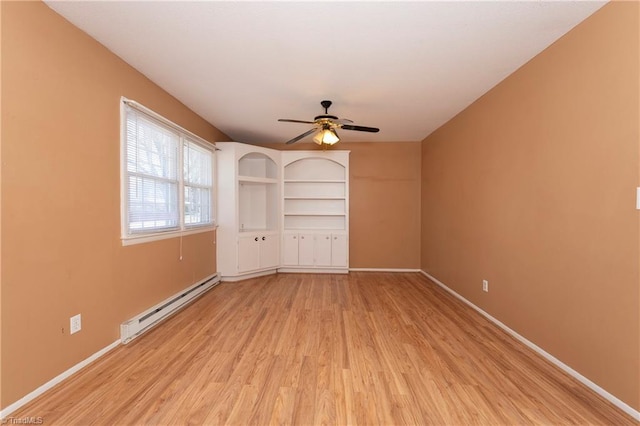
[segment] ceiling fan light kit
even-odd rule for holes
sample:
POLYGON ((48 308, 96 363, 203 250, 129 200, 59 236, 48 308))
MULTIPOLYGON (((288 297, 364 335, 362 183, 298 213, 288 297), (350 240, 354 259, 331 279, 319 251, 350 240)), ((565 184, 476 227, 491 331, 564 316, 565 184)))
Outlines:
POLYGON ((354 125, 352 120, 344 119, 340 119, 333 115, 328 115, 328 108, 332 105, 332 101, 328 100, 324 100, 320 103, 325 110, 324 114, 316 116, 313 121, 308 121, 288 119, 280 119, 277 121, 309 124, 313 124, 313 128, 305 133, 301 134, 286 142, 286 144, 291 144, 300 140, 313 133, 317 133, 312 140, 320 146, 332 145, 336 143, 340 140, 335 129, 340 129, 357 131, 361 131, 374 133, 379 131, 378 128, 354 125))
POLYGON ((328 145, 332 145, 336 143, 340 140, 337 134, 333 129, 328 128, 320 131, 313 139, 314 142, 319 145, 325 144, 328 145))

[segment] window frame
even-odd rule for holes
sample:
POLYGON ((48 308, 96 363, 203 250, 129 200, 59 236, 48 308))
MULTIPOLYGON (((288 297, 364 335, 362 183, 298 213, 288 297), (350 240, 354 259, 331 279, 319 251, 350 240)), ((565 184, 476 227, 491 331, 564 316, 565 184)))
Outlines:
POLYGON ((217 229, 217 187, 216 164, 216 148, 214 144, 203 139, 135 101, 121 97, 120 104, 120 202, 121 241, 123 246, 143 243, 211 231, 217 229), (127 169, 127 109, 132 109, 144 115, 151 121, 168 128, 179 135, 177 162, 178 190, 178 228, 163 230, 156 229, 131 233, 129 229, 129 192, 128 178, 130 174, 127 169), (195 144, 206 150, 211 152, 211 195, 210 199, 211 215, 211 223, 185 224, 185 186, 191 186, 185 184, 184 169, 184 150, 187 142, 195 144))

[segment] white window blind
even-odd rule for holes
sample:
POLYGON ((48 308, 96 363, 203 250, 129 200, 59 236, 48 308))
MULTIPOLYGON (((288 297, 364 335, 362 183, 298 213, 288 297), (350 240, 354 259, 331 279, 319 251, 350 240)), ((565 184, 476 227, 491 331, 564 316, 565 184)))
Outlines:
POLYGON ((206 143, 200 142, 192 135, 180 131, 180 127, 153 113, 145 111, 143 107, 134 107, 132 102, 123 100, 123 135, 124 139, 123 148, 123 238, 135 238, 143 235, 180 231, 198 226, 213 225, 213 201, 214 191, 213 168, 214 152, 206 143))
POLYGON ((211 151, 205 149, 196 143, 187 139, 183 146, 184 194, 184 221, 186 226, 190 226, 201 225, 211 223, 212 219, 212 207, 211 203, 213 190, 212 171, 213 156, 211 151))
POLYGON ((179 136, 160 126, 145 117, 139 112, 129 108, 126 115, 127 139, 128 213, 128 225, 130 234, 155 230, 179 229, 178 193, 179 180, 177 176, 179 136))

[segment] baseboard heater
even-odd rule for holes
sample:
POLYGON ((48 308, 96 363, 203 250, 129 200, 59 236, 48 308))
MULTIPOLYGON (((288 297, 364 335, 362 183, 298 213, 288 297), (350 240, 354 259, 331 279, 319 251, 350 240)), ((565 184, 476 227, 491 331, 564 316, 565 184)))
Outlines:
POLYGON ((219 283, 220 283, 220 275, 217 273, 212 275, 154 306, 131 319, 121 324, 121 342, 125 344, 146 331, 180 309, 186 304, 198 297, 219 283))

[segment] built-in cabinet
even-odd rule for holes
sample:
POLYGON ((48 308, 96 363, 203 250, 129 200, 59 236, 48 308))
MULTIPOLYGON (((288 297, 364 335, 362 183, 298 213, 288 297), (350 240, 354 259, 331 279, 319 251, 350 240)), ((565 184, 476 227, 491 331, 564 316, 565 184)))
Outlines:
POLYGON ((312 272, 348 272, 349 200, 349 151, 284 151, 282 155, 282 254, 280 271, 287 272, 307 271, 312 272))
POLYGON ((282 267, 303 267, 344 268, 348 268, 348 244, 347 235, 343 233, 330 234, 320 233, 299 233, 288 231, 283 233, 282 267))
POLYGON ((238 239, 238 272, 241 273, 265 269, 271 269, 279 265, 278 250, 279 232, 259 232, 257 233, 251 232, 249 233, 240 233, 238 239))
POLYGON ((218 205, 217 256, 218 268, 223 280, 232 281, 277 272, 324 272, 347 273, 349 263, 349 151, 282 151, 233 142, 217 142, 218 205))
POLYGON ((224 279, 228 281, 275 272, 280 264, 280 254, 279 249, 281 220, 280 197, 281 178, 280 155, 279 151, 233 142, 217 142, 218 210, 217 253, 218 269, 224 279))

